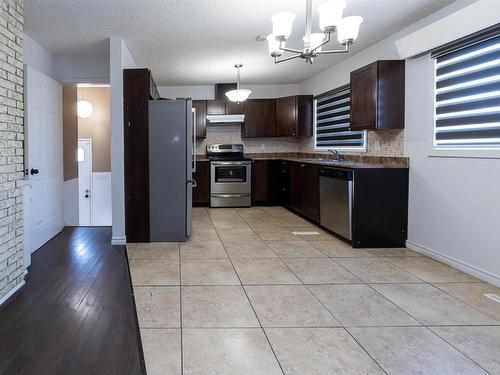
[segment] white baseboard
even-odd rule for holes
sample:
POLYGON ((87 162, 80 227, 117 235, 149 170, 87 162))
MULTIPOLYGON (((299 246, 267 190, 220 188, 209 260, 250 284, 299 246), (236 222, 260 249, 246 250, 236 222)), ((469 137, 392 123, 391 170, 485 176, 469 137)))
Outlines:
POLYGON ((112 237, 111 244, 114 245, 126 245, 126 237, 124 236, 122 237, 112 237))
POLYGON ((446 255, 442 254, 439 252, 426 247, 419 244, 408 241, 406 241, 406 246, 410 249, 428 256, 441 262, 449 265, 457 269, 473 276, 479 279, 492 284, 500 288, 500 276, 487 271, 481 269, 477 267, 466 263, 462 261, 446 255))
POLYGON ((11 290, 2 298, 0 300, 0 306, 4 304, 8 299, 22 287, 25 285, 25 281, 23 280, 18 284, 11 290))

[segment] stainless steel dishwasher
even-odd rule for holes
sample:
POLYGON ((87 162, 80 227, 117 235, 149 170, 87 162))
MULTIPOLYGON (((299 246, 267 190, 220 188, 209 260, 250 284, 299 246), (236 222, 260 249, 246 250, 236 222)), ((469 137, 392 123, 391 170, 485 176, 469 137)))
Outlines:
POLYGON ((333 232, 349 240, 352 240, 352 218, 353 196, 353 170, 349 169, 331 168, 322 168, 319 173, 320 177, 320 221, 321 225, 333 232))

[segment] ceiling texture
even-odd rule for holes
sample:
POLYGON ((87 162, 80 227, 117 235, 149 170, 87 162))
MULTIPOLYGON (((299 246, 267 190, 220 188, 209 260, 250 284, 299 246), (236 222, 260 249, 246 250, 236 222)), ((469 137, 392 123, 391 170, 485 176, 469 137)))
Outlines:
MULTIPOLYGON (((267 50, 267 42, 256 41, 257 35, 268 35, 272 29, 270 17, 279 11, 290 10, 297 15, 287 46, 301 48, 305 21, 305 0, 24 0, 25 32, 54 54, 107 54, 109 49, 108 37, 123 36, 138 65, 152 69, 156 81, 161 85, 193 85, 235 81, 236 71, 232 65, 243 62, 242 84, 272 84, 299 83, 348 57, 346 54, 320 56, 313 65, 308 65, 300 59, 275 65, 267 50)), ((348 0, 344 15, 359 15, 364 18, 359 37, 350 54, 365 48, 418 20, 453 2, 453 0, 348 0)), ((318 31, 318 15, 315 8, 321 1, 313 0, 313 31, 318 31)), ((334 40, 327 47, 335 48, 339 46, 334 40)))

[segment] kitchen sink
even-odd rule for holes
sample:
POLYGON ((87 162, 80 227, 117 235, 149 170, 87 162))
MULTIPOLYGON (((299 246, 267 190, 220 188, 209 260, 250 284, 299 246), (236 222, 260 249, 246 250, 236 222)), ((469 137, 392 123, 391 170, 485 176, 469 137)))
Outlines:
POLYGON ((331 164, 335 165, 336 164, 340 164, 352 162, 353 161, 345 160, 336 160, 328 158, 304 158, 303 161, 308 162, 314 162, 331 164))

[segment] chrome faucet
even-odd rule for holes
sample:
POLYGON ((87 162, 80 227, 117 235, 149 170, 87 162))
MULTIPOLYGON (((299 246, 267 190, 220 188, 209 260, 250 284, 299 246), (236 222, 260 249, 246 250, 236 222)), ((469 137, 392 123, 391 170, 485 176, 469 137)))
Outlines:
POLYGON ((334 156, 334 160, 337 160, 338 161, 342 159, 342 157, 339 151, 334 149, 329 149, 328 152, 332 153, 334 156))

